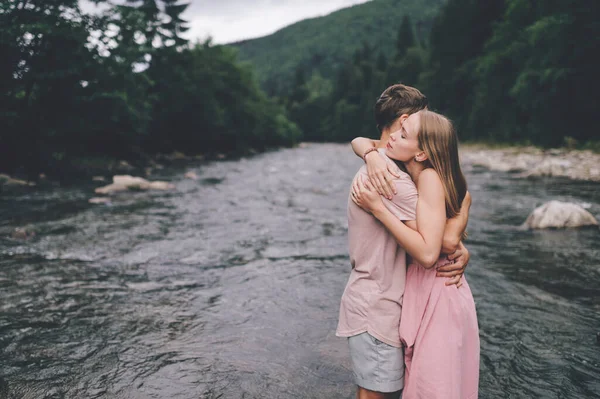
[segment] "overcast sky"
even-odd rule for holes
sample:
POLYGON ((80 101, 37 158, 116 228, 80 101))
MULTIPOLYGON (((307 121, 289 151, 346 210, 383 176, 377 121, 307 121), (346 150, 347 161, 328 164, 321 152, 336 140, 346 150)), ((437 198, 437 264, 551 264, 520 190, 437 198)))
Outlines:
MULTIPOLYGON (((342 8, 348 7, 355 4, 364 3, 370 0, 188 0, 191 4, 183 17, 189 21, 190 31, 185 35, 189 39, 194 40, 198 38, 203 40, 210 35, 213 39, 213 43, 220 44, 268 35, 288 25, 306 18, 321 16, 342 8)), ((82 0, 83 8, 87 10, 94 8, 82 0)))

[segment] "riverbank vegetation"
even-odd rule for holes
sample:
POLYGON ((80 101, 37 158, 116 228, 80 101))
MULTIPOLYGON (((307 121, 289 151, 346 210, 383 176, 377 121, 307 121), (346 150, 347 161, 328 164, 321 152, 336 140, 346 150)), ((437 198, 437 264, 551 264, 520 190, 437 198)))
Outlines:
POLYGON ((580 0, 530 2, 522 0, 448 0, 441 8, 426 39, 421 36, 423 21, 406 16, 397 22, 398 36, 387 39, 396 44, 393 51, 386 53, 383 45, 372 45, 365 41, 348 62, 340 66, 332 79, 325 78, 318 69, 298 65, 290 90, 280 95, 293 120, 303 131, 306 139, 346 141, 358 135, 376 136, 371 110, 377 95, 392 83, 400 82, 418 87, 430 98, 430 107, 448 115, 455 121, 462 139, 482 142, 585 148, 598 148, 600 134, 595 126, 595 113, 598 107, 596 77, 600 62, 593 51, 600 43, 599 3, 580 0))
POLYGON ((188 154, 207 153, 233 153, 292 144, 298 140, 300 132, 286 117, 284 108, 268 97, 258 87, 250 67, 239 64, 232 49, 205 43, 190 44, 181 37, 188 27, 181 15, 188 6, 175 0, 128 1, 116 6, 110 1, 95 0, 97 13, 83 13, 78 0, 0 0, 0 170, 32 178, 41 172, 55 176, 72 172, 75 163, 81 165, 88 159, 124 159, 132 161, 147 158, 149 154, 183 151, 188 154))
POLYGON ((594 112, 598 109, 596 75, 600 62, 594 51, 600 39, 599 3, 577 0, 531 2, 523 0, 375 0, 318 18, 302 21, 269 36, 228 46, 215 46, 208 42, 191 44, 182 37, 189 25, 182 17, 187 5, 176 0, 127 0, 118 4, 105 0, 94 0, 96 13, 83 13, 78 0, 0 0, 0 171, 33 179, 40 173, 57 176, 68 175, 81 166, 123 160, 133 163, 151 162, 157 154, 240 154, 307 141, 346 141, 358 135, 377 136, 371 111, 376 98, 388 85, 399 82, 419 87, 430 99, 431 107, 453 118, 464 141, 596 149, 600 147, 594 112))

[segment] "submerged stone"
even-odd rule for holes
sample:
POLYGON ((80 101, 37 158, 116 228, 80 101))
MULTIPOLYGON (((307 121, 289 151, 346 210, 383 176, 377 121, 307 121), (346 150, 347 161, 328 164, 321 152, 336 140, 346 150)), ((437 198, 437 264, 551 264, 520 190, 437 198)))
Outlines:
POLYGON ((151 182, 145 179, 128 175, 117 175, 113 177, 113 184, 98 188, 94 191, 98 194, 111 194, 115 192, 130 190, 168 190, 176 188, 173 184, 162 181, 155 181, 151 182))
POLYGON ((598 222, 592 214, 579 205, 572 203, 557 201, 550 201, 534 210, 524 223, 524 227, 532 229, 561 228, 568 228, 598 225, 598 222))

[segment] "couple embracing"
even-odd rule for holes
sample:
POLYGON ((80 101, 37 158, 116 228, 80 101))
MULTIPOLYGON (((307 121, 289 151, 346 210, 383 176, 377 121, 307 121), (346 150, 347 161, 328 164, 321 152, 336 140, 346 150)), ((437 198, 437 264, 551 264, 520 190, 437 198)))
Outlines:
POLYGON ((337 335, 348 339, 355 381, 358 386, 357 398, 444 399, 469 399, 478 397, 479 361, 480 348, 476 311, 471 291, 463 273, 470 256, 463 244, 471 199, 459 164, 457 136, 451 122, 445 117, 427 109, 427 99, 419 90, 398 83, 385 90, 375 104, 375 119, 381 134, 381 140, 358 138, 352 141, 353 151, 367 163, 355 174, 348 203, 349 252, 352 268, 341 302, 337 335))

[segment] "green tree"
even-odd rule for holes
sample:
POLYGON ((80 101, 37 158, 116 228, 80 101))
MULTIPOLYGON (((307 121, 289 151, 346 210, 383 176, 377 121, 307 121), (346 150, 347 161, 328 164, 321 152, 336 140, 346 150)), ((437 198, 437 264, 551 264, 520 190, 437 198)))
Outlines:
POLYGON ((4 128, 0 130, 0 170, 26 172, 35 177, 39 171, 57 174, 82 158, 90 157, 135 159, 150 152, 177 150, 200 152, 220 151, 239 152, 292 144, 301 138, 298 128, 288 120, 285 111, 259 89, 249 66, 240 66, 233 51, 205 43, 191 48, 181 36, 186 29, 185 22, 180 16, 187 6, 174 0, 129 0, 118 5, 102 0, 93 1, 106 7, 101 14, 85 15, 76 0, 0 0, 0 122, 4 128))
POLYGON ((386 71, 388 66, 388 61, 384 53, 379 51, 376 63, 376 69, 379 71, 386 71))
POLYGON ((561 145, 567 135, 583 142, 598 137, 589 127, 593 125, 595 116, 596 90, 593 86, 600 63, 594 55, 600 33, 600 24, 597 19, 599 4, 577 0, 555 2, 545 1, 534 3, 521 0, 508 0, 504 19, 495 27, 493 36, 486 47, 486 52, 478 62, 478 75, 477 98, 479 105, 474 111, 472 120, 475 127, 488 125, 496 137, 507 138, 525 137, 536 143, 547 145, 561 145))
POLYGON ((289 97, 290 104, 296 103, 298 104, 306 101, 309 95, 308 90, 306 86, 306 80, 305 73, 302 67, 298 67, 296 70, 292 88, 291 89, 291 93, 289 97))
POLYGON ((411 21, 409 15, 405 14, 402 19, 397 38, 396 43, 396 59, 401 60, 406 54, 408 49, 415 46, 415 38, 411 21))
POLYGON ((0 3, 0 24, 2 31, 0 38, 0 79, 2 110, 0 116, 3 127, 0 140, 11 145, 0 145, 0 169, 11 170, 21 164, 30 175, 55 159, 61 159, 77 148, 77 141, 72 140, 86 123, 81 117, 79 99, 84 93, 83 83, 88 79, 93 69, 93 51, 86 47, 88 32, 95 27, 92 17, 81 14, 77 0, 64 0, 42 1, 25 0, 21 1, 4 1, 0 3))
POLYGON ((148 71, 151 80, 155 81, 154 91, 153 126, 146 146, 155 151, 182 151, 188 153, 201 153, 212 151, 244 153, 250 148, 261 150, 275 146, 292 144, 301 138, 297 127, 288 121, 282 108, 269 99, 259 89, 249 68, 237 65, 235 51, 219 46, 213 47, 207 42, 183 51, 167 49, 156 53, 154 61, 148 71))
MULTIPOLYGON (((469 124, 470 111, 477 106, 476 94, 474 88, 478 83, 476 76, 477 58, 483 55, 486 42, 491 38, 494 24, 501 19, 504 13, 505 0, 492 0, 484 2, 476 0, 449 0, 435 19, 430 35, 427 61, 417 84, 429 98, 432 108, 447 114, 454 119, 462 136, 482 137, 488 129, 482 126, 475 128, 469 124)), ((502 79, 501 73, 495 79, 502 79)))

